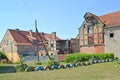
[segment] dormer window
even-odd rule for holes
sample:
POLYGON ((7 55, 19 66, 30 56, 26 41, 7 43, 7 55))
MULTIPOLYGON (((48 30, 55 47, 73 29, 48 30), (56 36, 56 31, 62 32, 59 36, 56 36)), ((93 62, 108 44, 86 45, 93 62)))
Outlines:
POLYGON ((37 40, 33 40, 33 44, 36 45, 38 44, 38 41, 37 40))

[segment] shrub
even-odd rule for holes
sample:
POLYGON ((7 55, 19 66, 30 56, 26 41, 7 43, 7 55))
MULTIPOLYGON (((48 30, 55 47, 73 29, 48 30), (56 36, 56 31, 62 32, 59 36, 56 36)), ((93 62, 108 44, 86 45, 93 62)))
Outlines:
POLYGON ((33 62, 35 63, 33 64, 37 65, 41 65, 41 62, 37 60, 33 62))
POLYGON ((53 58, 49 60, 47 64, 47 66, 58 65, 59 67, 59 62, 57 61, 53 58))
POLYGON ((8 60, 7 56, 2 52, 0 50, 0 59, 7 59, 8 60))
POLYGON ((75 63, 79 62, 88 61, 92 58, 92 55, 91 54, 81 53, 75 53, 73 54, 69 54, 66 56, 64 61, 67 63, 71 62, 69 63, 75 63))
POLYGON ((92 55, 96 57, 94 58, 97 60, 103 60, 110 59, 114 59, 114 54, 112 53, 100 53, 92 55))
POLYGON ((69 54, 66 56, 64 61, 67 63, 72 63, 83 62, 91 60, 91 61, 96 60, 103 60, 110 59, 114 59, 114 54, 112 53, 101 53, 93 54, 79 53, 75 53, 73 54, 69 54))
POLYGON ((17 64, 16 69, 18 72, 22 72, 26 70, 25 69, 29 66, 26 64, 25 65, 23 59, 22 61, 22 56, 20 56, 20 61, 18 65, 17 64))
POLYGON ((26 71, 25 70, 28 66, 25 64, 20 64, 16 66, 16 69, 19 73, 20 72, 26 71))
POLYGON ((81 57, 79 53, 75 53, 73 54, 69 54, 66 56, 64 61, 67 63, 72 62, 70 63, 74 63, 82 61, 83 57, 82 59, 82 55, 81 57))
POLYGON ((16 72, 16 70, 14 66, 0 66, 0 74, 3 73, 12 73, 16 72))

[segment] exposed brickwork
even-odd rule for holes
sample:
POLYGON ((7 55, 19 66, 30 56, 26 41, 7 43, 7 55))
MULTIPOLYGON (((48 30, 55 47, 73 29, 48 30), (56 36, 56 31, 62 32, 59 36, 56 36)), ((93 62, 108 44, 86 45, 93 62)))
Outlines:
POLYGON ((87 47, 82 47, 81 46, 80 51, 84 53, 89 53, 93 54, 96 53, 100 53, 104 52, 104 47, 102 46, 91 46, 89 47, 85 46, 87 47))
POLYGON ((80 52, 91 53, 99 53, 104 52, 104 45, 103 47, 104 40, 103 31, 103 27, 104 25, 102 23, 98 22, 98 20, 94 17, 90 15, 92 14, 87 13, 89 14, 84 15, 88 17, 85 17, 85 20, 83 24, 85 24, 81 26, 80 31, 83 31, 81 32, 80 33, 80 37, 79 35, 80 41, 80 52))
POLYGON ((68 54, 59 54, 58 56, 58 60, 61 61, 62 61, 66 58, 64 57, 68 54))
POLYGON ((91 13, 89 13, 89 12, 84 15, 85 21, 84 19, 83 23, 79 29, 80 33, 79 31, 80 35, 79 33, 80 37, 80 52, 93 53, 109 52, 113 52, 115 55, 116 56, 120 57, 118 56, 120 56, 119 51, 120 53, 119 42, 120 44, 119 40, 120 42, 119 38, 120 39, 119 35, 120 31, 119 33, 120 29, 119 27, 120 23, 120 11, 116 11, 118 12, 115 12, 107 14, 101 16, 97 16, 91 13), (92 34, 89 34, 89 29, 92 28, 92 34), (110 36, 110 32, 113 33, 113 37, 111 39, 110 36))
POLYGON ((79 39, 75 39, 73 37, 70 41, 70 44, 71 52, 79 52, 80 51, 79 48, 79 39))

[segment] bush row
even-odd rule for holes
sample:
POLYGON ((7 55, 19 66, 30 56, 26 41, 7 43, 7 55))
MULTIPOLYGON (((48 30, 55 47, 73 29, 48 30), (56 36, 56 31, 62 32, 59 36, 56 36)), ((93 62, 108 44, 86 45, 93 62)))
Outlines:
MULTIPOLYGON (((94 61, 78 62, 78 63, 72 63, 71 65, 70 63, 64 64, 64 65, 63 64, 61 65, 60 64, 58 65, 58 64, 54 64, 49 66, 49 65, 48 66, 45 66, 45 67, 41 65, 36 67, 30 67, 30 66, 27 66, 26 68, 25 67, 23 67, 25 72, 26 71, 26 72, 30 72, 30 71, 45 71, 45 70, 66 69, 66 68, 74 68, 74 67, 79 67, 79 66, 88 66, 88 65, 97 64, 97 63, 103 63, 103 62, 112 62, 113 60, 112 59, 109 59, 109 60, 94 60, 94 61)), ((21 67, 22 67, 22 66, 21 67)))
MULTIPOLYGON (((113 59, 111 59, 115 56, 111 54, 110 53, 108 58, 108 54, 103 54, 105 55, 103 56, 105 57, 101 58, 101 55, 103 55, 102 53, 100 56, 98 54, 94 55, 94 57, 92 55, 88 54, 82 54, 78 53, 74 54, 74 55, 72 54, 68 56, 70 56, 69 61, 70 62, 70 59, 73 63, 71 65, 71 63, 68 63, 64 65, 60 65, 60 63, 54 59, 54 58, 48 61, 46 67, 42 66, 42 65, 35 67, 36 66, 32 67, 34 66, 29 66, 25 64, 22 62, 20 62, 20 64, 16 66, 16 70, 19 72, 28 71, 26 72, 33 71, 39 71, 50 70, 59 69, 64 68, 62 69, 76 67, 81 66, 85 66, 98 63, 109 62, 113 61, 113 59), (90 58, 94 58, 93 60, 89 61, 90 58), (80 55, 81 57, 83 59, 80 59, 80 55), (78 57, 79 60, 77 60, 78 57), (107 58, 109 60, 106 60, 107 58), (106 55, 106 57, 104 56, 106 55), (105 60, 103 60, 104 58, 105 60), (71 56, 72 55, 72 58, 71 56), (98 60, 99 59, 101 60, 98 60)), ((67 56, 67 58, 66 61, 68 58, 67 56)))
POLYGON ((73 54, 69 54, 66 56, 64 61, 67 63, 71 63, 82 62, 96 60, 103 60, 110 59, 114 59, 114 54, 112 53, 101 53, 93 54, 79 53, 75 53, 73 54))

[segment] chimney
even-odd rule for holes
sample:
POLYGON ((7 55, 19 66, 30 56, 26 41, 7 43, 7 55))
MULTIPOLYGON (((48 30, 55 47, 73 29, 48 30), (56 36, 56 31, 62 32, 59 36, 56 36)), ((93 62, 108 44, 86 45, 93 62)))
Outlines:
POLYGON ((53 41, 54 40, 56 40, 56 32, 52 32, 53 41))
POLYGON ((33 30, 29 30, 30 37, 31 36, 33 36, 32 31, 33 30))
POLYGON ((20 31, 18 27, 16 30, 18 33, 20 31))

